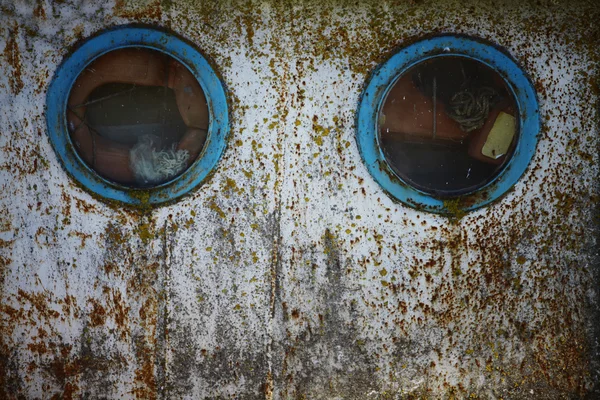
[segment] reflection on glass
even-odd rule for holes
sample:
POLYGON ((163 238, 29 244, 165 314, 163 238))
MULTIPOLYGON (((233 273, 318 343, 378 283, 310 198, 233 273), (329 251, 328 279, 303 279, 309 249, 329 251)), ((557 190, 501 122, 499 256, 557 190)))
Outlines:
POLYGON ((73 85, 68 102, 67 120, 71 138, 80 157, 99 174, 108 180, 135 188, 151 187, 170 181, 188 168, 198 157, 206 140, 209 122, 208 109, 203 91, 191 72, 178 61, 160 52, 144 48, 127 48, 110 52, 91 63, 79 76, 73 85))
POLYGON ((441 196, 454 196, 473 191, 491 181, 500 171, 512 155, 517 140, 518 118, 516 103, 503 78, 490 68, 477 61, 457 56, 441 56, 417 64, 399 78, 389 92, 381 110, 379 121, 380 142, 387 161, 393 169, 402 179, 424 192, 441 196))

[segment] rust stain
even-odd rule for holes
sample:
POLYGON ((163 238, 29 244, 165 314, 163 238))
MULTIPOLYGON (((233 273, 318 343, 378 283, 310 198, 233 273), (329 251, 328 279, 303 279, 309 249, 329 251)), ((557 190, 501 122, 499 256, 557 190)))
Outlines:
POLYGON ((34 9, 33 13, 34 17, 38 18, 42 20, 46 20, 47 18, 46 13, 43 2, 38 2, 38 3, 34 9))
POLYGON ((102 372, 107 370, 109 366, 115 363, 114 360, 107 359, 100 356, 96 358, 88 355, 77 354, 73 352, 72 346, 67 344, 62 344, 56 354, 51 361, 42 365, 49 375, 51 375, 58 385, 60 391, 53 394, 51 399, 70 399, 81 398, 79 383, 82 376, 86 371, 98 371, 102 372))
POLYGON ((76 381, 68 381, 78 373, 76 365, 66 360, 73 346, 62 344, 57 340, 58 336, 54 328, 56 324, 56 319, 60 317, 60 313, 52 309, 52 304, 61 302, 55 300, 52 294, 46 291, 31 293, 19 289, 15 297, 20 307, 18 309, 6 304, 0 306, 0 312, 7 317, 0 319, 0 353, 5 361, 0 363, 0 394, 7 395, 2 398, 15 398, 21 385, 15 375, 14 366, 7 367, 6 360, 10 360, 11 354, 15 354, 21 346, 36 355, 35 361, 29 363, 26 370, 31 374, 41 368, 56 380, 61 388, 61 394, 54 394, 52 398, 72 398, 77 389, 76 381), (31 342, 22 344, 12 343, 11 338, 16 327, 28 326, 33 327, 37 325, 37 329, 32 332, 38 332, 30 337, 31 342), (53 361, 47 362, 48 357, 54 357, 53 361), (32 307, 26 307, 24 303, 29 303, 32 307), (3 391, 10 386, 10 392, 3 391))
POLYGON ((90 327, 96 327, 104 325, 106 321, 106 310, 98 301, 94 299, 87 300, 92 306, 93 308, 89 315, 90 321, 90 327))
POLYGON ((22 176, 34 174, 41 170, 45 170, 49 168, 49 163, 42 155, 43 153, 37 140, 24 146, 22 140, 27 134, 27 130, 30 126, 30 120, 24 119, 19 122, 19 127, 13 127, 14 130, 8 134, 9 139, 1 149, 5 152, 6 156, 0 166, 0 170, 4 170, 15 176, 22 176))
POLYGON ((80 317, 79 316, 78 308, 76 299, 74 296, 70 295, 66 295, 64 299, 62 301, 62 306, 63 316, 67 317, 72 316, 76 318, 80 317))
POLYGON ((116 16, 133 19, 134 20, 148 20, 157 21, 161 20, 163 13, 162 1, 158 0, 148 1, 145 5, 140 5, 141 2, 137 2, 125 0, 117 0, 114 7, 113 11, 116 16))
POLYGON ((114 288, 112 289, 106 288, 106 292, 110 292, 110 300, 108 306, 110 311, 110 315, 114 320, 116 326, 120 334, 121 339, 126 340, 130 333, 129 322, 129 318, 130 306, 126 305, 121 293, 118 289, 114 288))
POLYGON ((155 363, 155 354, 157 350, 156 343, 156 333, 158 305, 156 297, 147 297, 139 311, 140 323, 146 333, 144 336, 135 338, 136 344, 136 356, 138 360, 138 367, 135 371, 135 380, 136 386, 133 391, 136 398, 143 399, 157 399, 157 389, 155 363))
POLYGON ((141 399, 157 399, 156 383, 153 358, 151 355, 152 351, 152 347, 147 347, 141 346, 139 351, 137 353, 139 365, 135 372, 135 382, 139 385, 132 391, 136 398, 141 399))
POLYGON ((96 205, 94 204, 78 198, 76 197, 72 197, 75 201, 75 205, 78 211, 79 211, 86 214, 91 213, 100 213, 100 211, 96 205))
POLYGON ((70 236, 74 236, 79 238, 81 241, 80 247, 81 249, 85 248, 86 240, 92 238, 92 234, 88 234, 83 232, 75 231, 73 231, 69 233, 70 236))
POLYGON ((6 274, 7 268, 11 263, 12 265, 12 259, 9 258, 3 255, 0 255, 0 286, 5 284, 4 283, 5 278, 6 280, 6 274))
POLYGON ((104 264, 103 269, 106 275, 110 275, 112 274, 119 275, 120 270, 119 269, 118 265, 116 263, 108 262, 104 264))
POLYGON ((7 63, 12 68, 12 73, 9 78, 9 81, 12 93, 16 95, 23 89, 24 85, 22 78, 22 70, 21 57, 18 43, 19 31, 19 25, 15 23, 9 33, 3 53, 7 63))
POLYGON ((271 400, 273 399, 274 391, 274 381, 271 372, 268 372, 266 377, 264 386, 263 388, 266 400, 271 400))
MULTIPOLYGON (((48 319, 57 319, 60 315, 56 310, 51 309, 48 303, 48 294, 44 292, 36 293, 30 293, 26 292, 21 289, 18 289, 18 296, 21 303, 24 299, 31 304, 41 317, 48 319)), ((31 308, 28 312, 28 315, 31 319, 33 316, 33 311, 31 308)))

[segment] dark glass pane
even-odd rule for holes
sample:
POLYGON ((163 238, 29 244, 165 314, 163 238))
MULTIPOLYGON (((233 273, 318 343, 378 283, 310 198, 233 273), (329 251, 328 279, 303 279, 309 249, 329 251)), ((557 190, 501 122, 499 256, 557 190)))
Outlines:
POLYGON ((81 158, 100 175, 109 180, 135 188, 151 187, 170 181, 188 168, 199 155, 205 142, 208 128, 208 109, 204 95, 199 84, 188 69, 176 60, 160 52, 143 48, 128 48, 110 52, 91 63, 80 75, 72 87, 69 99, 67 117, 71 137, 81 158))
POLYGON ((386 159, 395 172, 405 181, 420 190, 434 195, 450 197, 476 190, 491 181, 501 170, 513 153, 518 135, 518 112, 515 100, 502 77, 482 63, 462 57, 440 56, 418 64, 399 77, 387 95, 380 114, 380 142, 386 159))

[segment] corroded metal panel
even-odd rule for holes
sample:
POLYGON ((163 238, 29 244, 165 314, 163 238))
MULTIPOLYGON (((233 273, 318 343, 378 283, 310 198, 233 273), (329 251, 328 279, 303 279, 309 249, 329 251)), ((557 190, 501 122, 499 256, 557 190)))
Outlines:
POLYGON ((594 1, 561 2, 407 1, 363 2, 218 2, 120 1, 98 5, 73 2, 1 3, 0 146, 0 397, 5 398, 433 398, 560 398, 592 396, 598 393, 598 112, 600 48, 600 9, 594 1), (91 196, 64 172, 47 138, 44 114, 46 89, 58 65, 78 41, 105 28, 134 21, 164 27, 192 42, 213 62, 229 93, 231 129, 228 147, 217 169, 201 187, 177 203, 159 207, 126 208, 91 196), (355 139, 355 111, 368 74, 397 49, 424 36, 442 31, 478 36, 504 47, 523 67, 537 87, 543 124, 534 161, 511 192, 485 209, 444 217, 409 208, 389 198, 363 166, 355 139))

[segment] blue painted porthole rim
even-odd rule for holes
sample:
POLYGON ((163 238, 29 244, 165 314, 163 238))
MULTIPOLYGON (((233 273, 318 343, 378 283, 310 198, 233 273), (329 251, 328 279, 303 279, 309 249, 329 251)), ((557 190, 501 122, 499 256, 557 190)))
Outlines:
POLYGON ((176 200, 201 184, 216 167, 227 145, 227 139, 229 132, 229 119, 226 90, 224 85, 209 61, 192 45, 171 33, 155 28, 126 25, 109 29, 85 40, 82 44, 66 57, 56 71, 47 93, 46 104, 46 118, 50 140, 66 171, 84 187, 103 198, 133 205, 150 204, 154 205, 176 200), (125 186, 110 181, 100 176, 82 160, 74 149, 67 127, 66 114, 68 97, 73 84, 84 68, 97 58, 111 51, 128 47, 143 47, 162 52, 174 58, 187 67, 198 81, 205 94, 209 112, 209 127, 206 141, 200 154, 194 163, 180 175, 168 182, 151 188, 138 189, 125 186))
POLYGON ((417 209, 443 214, 452 214, 469 211, 485 206, 504 195, 516 184, 527 168, 535 152, 540 126, 539 107, 535 88, 521 67, 506 53, 494 45, 479 39, 456 35, 443 35, 422 40, 404 47, 379 66, 371 75, 360 98, 357 116, 357 142, 361 156, 368 170, 377 182, 389 195, 405 204, 417 209), (446 56, 465 57, 481 62, 499 73, 504 79, 514 96, 519 112, 519 133, 517 145, 511 158, 495 178, 483 186, 471 192, 453 197, 437 197, 416 189, 396 174, 388 163, 380 146, 378 130, 378 115, 388 92, 398 78, 415 65, 431 58, 446 56))

